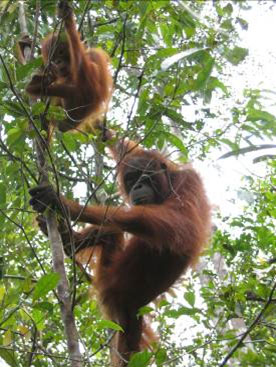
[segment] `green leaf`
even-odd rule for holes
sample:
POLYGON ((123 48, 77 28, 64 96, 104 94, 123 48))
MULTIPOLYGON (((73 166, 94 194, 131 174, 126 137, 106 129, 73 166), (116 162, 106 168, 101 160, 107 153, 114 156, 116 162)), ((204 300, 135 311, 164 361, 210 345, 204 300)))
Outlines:
POLYGON ((16 74, 18 82, 19 81, 23 79, 33 70, 40 67, 43 64, 42 57, 38 57, 36 58, 25 65, 20 65, 16 70, 16 74))
POLYGON ((221 142, 227 145, 233 150, 238 150, 239 148, 238 144, 237 144, 229 139, 225 138, 223 138, 222 137, 221 142))
POLYGON ((167 140, 168 141, 181 152, 185 154, 187 154, 187 150, 185 146, 183 144, 182 140, 175 135, 174 134, 166 133, 165 132, 165 137, 167 140))
POLYGON ((164 348, 160 348, 156 353, 155 356, 155 360, 158 367, 164 365, 167 358, 167 353, 165 349, 164 348))
POLYGON ((164 60, 161 65, 161 69, 164 71, 165 71, 169 68, 175 63, 181 60, 181 59, 186 58, 199 52, 200 51, 205 50, 201 48, 193 48, 181 52, 170 57, 164 60))
POLYGON ((13 128, 8 131, 8 136, 7 141, 9 146, 17 145, 20 141, 21 143, 21 138, 25 137, 24 136, 24 131, 21 129, 17 127, 15 128, 13 128))
POLYGON ((225 55, 226 59, 234 65, 237 65, 245 59, 248 55, 248 49, 239 47, 235 47, 233 50, 228 49, 225 55))
POLYGON ((60 278, 60 275, 57 273, 51 273, 45 275, 40 278, 35 287, 33 294, 33 301, 45 296, 47 293, 56 288, 60 278))
POLYGON ((14 117, 26 117, 25 111, 24 110, 19 103, 18 103, 11 101, 7 101, 3 103, 2 104, 3 111, 7 112, 7 113, 12 115, 14 117))
POLYGON ((276 120, 274 116, 268 112, 251 108, 248 110, 247 119, 249 121, 264 121, 275 124, 276 120))
POLYGON ((44 329, 45 327, 45 314, 41 311, 37 309, 34 309, 32 312, 32 318, 34 321, 38 330, 40 331, 44 329))
POLYGON ((195 293, 191 291, 190 292, 186 292, 184 295, 185 300, 190 304, 190 306, 194 307, 195 301, 195 293))
POLYGON ((47 311, 45 312, 53 313, 53 311, 54 307, 52 303, 48 302, 45 301, 45 302, 36 303, 33 307, 38 309, 44 312, 47 311))
POLYGON ((148 110, 149 102, 149 96, 148 91, 149 90, 145 89, 141 92, 139 99, 138 108, 138 112, 140 116, 144 116, 147 110, 148 110))
POLYGON ((5 184, 4 183, 0 183, 0 204, 5 204, 6 202, 6 190, 7 188, 5 184))
POLYGON ((40 101, 32 105, 32 112, 34 115, 38 115, 44 113, 46 106, 47 105, 43 102, 40 101))
POLYGON ((161 308, 162 308, 169 305, 170 303, 165 299, 161 299, 159 303, 158 302, 158 307, 161 308))
POLYGON ((154 55, 148 57, 152 60, 152 62, 156 61, 156 57, 158 59, 170 58, 168 57, 173 56, 179 54, 179 49, 171 47, 172 48, 167 47, 169 48, 164 48, 157 51, 154 55))
POLYGON ((228 92, 228 91, 227 87, 219 80, 215 77, 210 77, 208 81, 208 89, 213 90, 217 88, 221 89, 224 93, 226 95, 230 94, 228 92))
POLYGON ((233 7, 231 3, 229 3, 223 8, 222 9, 224 13, 229 15, 232 14, 233 10, 233 7))
POLYGON ((122 327, 114 322, 110 320, 100 320, 97 324, 98 329, 111 329, 117 331, 124 331, 122 327))
POLYGON ((15 358, 14 352, 13 351, 0 348, 0 356, 9 366, 14 367, 18 366, 18 364, 15 358))
POLYGON ((11 329, 9 329, 4 333, 3 338, 3 345, 7 347, 11 345, 13 341, 13 335, 11 331, 11 329))
POLYGON ((165 312, 165 315, 172 318, 176 319, 180 316, 183 315, 187 315, 192 316, 196 314, 202 312, 198 309, 196 308, 192 308, 182 307, 177 310, 169 310, 165 312))
POLYGON ((201 89, 207 82, 210 77, 213 67, 214 63, 214 59, 209 55, 208 54, 206 62, 204 66, 200 72, 199 72, 195 83, 193 89, 196 90, 201 89))
POLYGON ((172 31, 171 27, 167 24, 166 23, 162 23, 160 24, 160 28, 162 35, 163 39, 166 45, 170 47, 172 46, 172 31))
POLYGON ((232 19, 226 19, 226 20, 222 22, 221 26, 222 28, 227 30, 228 31, 234 31, 234 27, 232 23, 232 19))
POLYGON ((171 119, 179 125, 185 127, 185 129, 191 130, 195 130, 193 125, 190 123, 186 122, 183 118, 182 114, 180 114, 174 110, 172 109, 166 108, 163 114, 171 119))
POLYGON ((69 152, 72 152, 77 150, 78 146, 77 142, 73 134, 71 133, 65 133, 62 135, 62 139, 66 147, 69 152))
POLYGON ((252 160, 253 163, 258 163, 269 160, 274 160, 276 159, 276 155, 270 154, 264 154, 266 155, 262 155, 257 157, 252 160))
MULTIPOLYGON (((66 114, 65 113, 64 108, 63 108, 59 106, 50 105, 47 116, 50 121, 55 120, 64 120, 66 118, 66 114)), ((58 125, 58 122, 57 123, 58 125)))
POLYGON ((239 17, 238 16, 236 20, 239 25, 240 23, 241 28, 244 30, 248 30, 248 22, 246 20, 239 17))
POLYGON ((133 355, 132 356, 129 362, 129 367, 145 367, 149 365, 150 360, 153 354, 146 350, 145 351, 136 353, 133 355))
POLYGON ((141 307, 139 310, 138 315, 141 316, 142 316, 149 313, 153 311, 153 308, 148 306, 143 306, 145 307, 141 307))
POLYGON ((137 2, 139 3, 137 4, 141 15, 142 21, 144 17, 151 11, 152 7, 150 2, 146 1, 139 1, 141 2, 137 2))
POLYGON ((1 91, 5 89, 9 88, 9 87, 8 83, 1 81, 0 82, 0 91, 1 91))
POLYGON ((247 147, 236 149, 230 152, 228 152, 221 156, 219 159, 223 159, 228 158, 232 156, 235 156, 248 153, 257 151, 265 149, 269 149, 276 148, 276 145, 272 144, 263 144, 261 145, 254 145, 247 147))
MULTIPOLYGON (((6 292, 6 288, 4 286, 0 286, 0 301, 1 303, 4 297, 6 292)), ((1 261, 0 266, 1 269, 3 265, 1 261)), ((0 277, 1 280, 3 278, 1 277, 0 277)))

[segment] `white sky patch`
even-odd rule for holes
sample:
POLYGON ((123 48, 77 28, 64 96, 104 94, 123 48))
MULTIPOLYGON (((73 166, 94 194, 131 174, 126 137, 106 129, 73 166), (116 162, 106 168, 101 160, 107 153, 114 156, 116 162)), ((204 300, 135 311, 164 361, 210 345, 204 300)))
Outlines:
MULTIPOLYGON (((276 33, 276 8, 268 4, 259 4, 256 2, 252 2, 252 9, 242 12, 241 16, 245 18, 249 24, 249 30, 240 32, 241 41, 240 45, 249 49, 249 55, 241 65, 234 67, 230 77, 227 81, 227 85, 234 86, 237 98, 242 97, 244 88, 253 88, 264 90, 269 90, 266 95, 267 99, 262 101, 265 109, 272 114, 276 114, 275 100, 276 100, 276 44, 273 37, 276 33)), ((224 216, 241 214, 247 201, 238 200, 237 192, 244 183, 242 180, 243 176, 249 175, 258 178, 266 175, 265 163, 253 163, 254 158, 263 154, 276 154, 276 149, 268 149, 234 157, 218 160, 224 153, 230 151, 230 147, 224 151, 220 151, 213 153, 210 161, 196 162, 193 164, 203 177, 208 195, 212 204, 220 207, 220 210, 224 216)), ((185 112, 193 119, 193 105, 191 108, 185 107, 185 112)), ((256 141, 256 144, 272 143, 276 144, 276 139, 273 141, 266 140, 256 141)))

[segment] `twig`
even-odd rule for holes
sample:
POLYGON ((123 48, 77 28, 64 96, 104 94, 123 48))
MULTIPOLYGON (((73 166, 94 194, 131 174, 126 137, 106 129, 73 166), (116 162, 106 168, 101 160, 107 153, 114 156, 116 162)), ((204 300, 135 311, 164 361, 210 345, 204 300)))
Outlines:
POLYGON ((38 29, 38 22, 40 10, 40 0, 36 0, 36 4, 35 21, 34 34, 31 46, 30 57, 30 59, 33 59, 34 55, 34 51, 37 37, 38 29))
POLYGON ((136 92, 134 97, 133 102, 127 117, 127 129, 128 131, 129 127, 136 104, 137 100, 139 96, 142 85, 142 83, 145 69, 144 71, 144 68, 138 77, 138 84, 136 92))
POLYGON ((122 39, 122 44, 120 56, 117 69, 116 70, 114 77, 114 86, 116 87, 117 82, 118 74, 121 68, 122 64, 122 62, 125 50, 126 34, 126 26, 128 17, 129 16, 125 15, 124 24, 123 22, 122 39))
POLYGON ((42 263, 37 255, 35 250, 23 226, 15 221, 6 214, 5 211, 0 208, 0 213, 8 220, 21 230, 25 238, 33 253, 36 260, 40 266, 44 274, 46 273, 42 264, 42 263))
POLYGON ((120 18, 121 17, 117 17, 108 21, 95 23, 94 22, 93 27, 100 27, 102 26, 111 24, 117 22, 120 18))
POLYGON ((23 168, 27 171, 30 176, 34 181, 34 182, 38 183, 38 181, 24 161, 20 158, 16 156, 11 152, 9 150, 4 143, 0 137, 0 148, 2 148, 4 152, 6 152, 9 158, 13 161, 20 162, 23 168))
POLYGON ((219 363, 219 367, 221 367, 225 366, 229 359, 231 358, 238 348, 240 348, 243 342, 250 333, 258 323, 269 306, 272 303, 273 299, 273 295, 276 288, 276 281, 271 291, 268 299, 266 303, 255 319, 251 324, 243 335, 237 343, 231 350, 224 359, 220 365, 219 363))
POLYGON ((32 346, 29 356, 28 362, 28 366, 31 367, 33 361, 34 355, 35 357, 35 352, 37 348, 37 339, 38 333, 35 323, 34 324, 34 330, 33 335, 32 346))
MULTIPOLYGON (((28 278, 23 276, 11 275, 10 275, 7 274, 3 276, 3 279, 20 280, 25 281, 28 279, 30 279, 28 278)), ((32 281, 30 282, 36 283, 37 281, 38 280, 31 278, 30 280, 32 281)))
POLYGON ((91 7, 91 0, 86 0, 86 4, 83 12, 81 20, 78 27, 78 31, 80 32, 82 28, 86 13, 88 12, 89 8, 90 5, 91 7))

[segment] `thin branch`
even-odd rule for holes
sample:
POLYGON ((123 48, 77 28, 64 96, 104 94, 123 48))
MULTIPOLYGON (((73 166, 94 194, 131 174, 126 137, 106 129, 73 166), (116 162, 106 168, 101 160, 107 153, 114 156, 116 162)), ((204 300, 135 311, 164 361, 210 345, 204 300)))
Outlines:
POLYGON ((117 82, 118 74, 121 68, 124 55, 125 51, 126 33, 126 27, 128 16, 126 15, 124 20, 122 34, 122 44, 121 51, 119 59, 118 66, 115 73, 114 78, 114 86, 116 87, 117 82))
POLYGON ((91 0, 86 0, 85 8, 84 9, 81 20, 78 27, 78 31, 80 32, 82 28, 84 22, 85 16, 90 9, 89 8, 91 5, 91 0))
POLYGON ((38 24, 40 9, 40 0, 36 0, 36 7, 35 18, 35 22, 34 33, 32 42, 31 46, 30 57, 31 61, 33 59, 34 55, 35 46, 38 32, 38 24))
MULTIPOLYGON (((3 276, 3 279, 20 280, 25 281, 28 279, 29 281, 29 278, 23 276, 11 275, 6 274, 6 275, 3 276)), ((35 279, 31 278, 31 280, 30 278, 31 282, 35 283, 38 281, 35 279)))
POLYGON ((18 228, 21 230, 25 238, 33 253, 44 274, 46 274, 46 273, 42 264, 38 256, 37 255, 35 250, 23 226, 15 221, 6 214, 5 211, 0 208, 0 212, 6 219, 12 223, 18 228))
POLYGON ((276 289, 276 281, 274 285, 275 286, 273 286, 268 299, 266 303, 255 319, 251 324, 243 335, 237 343, 231 350, 224 359, 220 365, 219 363, 219 367, 222 367, 226 365, 226 364, 233 355, 237 350, 239 348, 242 346, 243 342, 250 333, 259 322, 267 309, 272 302, 275 289, 276 289))
POLYGON ((115 18, 105 22, 101 22, 95 23, 94 22, 93 27, 97 28, 95 27, 100 27, 106 25, 108 25, 116 22, 121 19, 119 18, 121 17, 117 17, 115 18))
POLYGON ((32 346, 31 351, 29 355, 28 364, 29 367, 31 367, 33 361, 34 355, 35 357, 35 352, 37 348, 37 344, 38 332, 35 324, 33 321, 34 327, 34 329, 32 341, 32 346))
POLYGON ((139 96, 142 85, 142 83, 145 69, 144 71, 144 68, 138 78, 138 84, 136 92, 134 98, 133 103, 131 107, 130 111, 127 117, 127 129, 128 131, 129 127, 131 121, 135 106, 136 106, 137 100, 139 96))
POLYGON ((1 138, 0 139, 0 149, 1 147, 3 151, 7 153, 8 157, 13 161, 19 162, 22 166, 27 172, 34 181, 34 182, 38 183, 38 181, 26 164, 22 159, 16 156, 12 153, 9 150, 6 146, 1 138))

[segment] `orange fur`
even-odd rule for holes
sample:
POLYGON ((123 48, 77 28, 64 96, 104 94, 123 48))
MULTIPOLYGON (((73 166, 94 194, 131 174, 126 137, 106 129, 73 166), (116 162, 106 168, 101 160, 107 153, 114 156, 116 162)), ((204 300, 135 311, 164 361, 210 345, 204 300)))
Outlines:
MULTIPOLYGON (((142 159, 151 164, 155 173, 154 178, 160 194, 164 198, 161 203, 123 207, 90 206, 85 208, 76 202, 60 198, 70 213, 71 218, 84 222, 93 224, 80 234, 90 250, 97 244, 101 247, 97 260, 97 265, 91 264, 95 272, 95 286, 105 315, 122 326, 124 332, 117 333, 112 342, 111 349, 111 360, 114 367, 125 367, 132 353, 146 346, 156 339, 151 329, 138 314, 139 308, 156 299, 157 296, 168 290, 175 282, 197 259, 209 238, 210 230, 210 209, 200 177, 190 165, 179 166, 169 161, 159 153, 155 151, 146 151, 133 142, 124 142, 111 148, 113 155, 118 163, 117 167, 120 186, 122 193, 127 201, 128 195, 124 186, 124 173, 127 167, 136 167, 137 159, 142 159), (107 230, 102 233, 103 238, 109 232, 109 241, 89 241, 89 233, 100 227, 107 230), (122 234, 127 233, 133 235, 127 240, 122 234)), ((88 252, 82 253, 82 261, 87 261, 88 252)), ((98 237, 101 240, 101 229, 98 237)))
POLYGON ((62 121, 55 122, 60 130, 64 132, 73 129, 82 129, 88 126, 93 130, 99 125, 107 111, 109 102, 112 94, 112 79, 109 68, 110 58, 102 49, 96 48, 86 48, 82 42, 78 33, 72 11, 67 8, 68 13, 65 19, 65 35, 61 34, 60 38, 55 34, 49 34, 42 42, 42 56, 45 67, 44 71, 35 75, 27 86, 26 91, 31 95, 37 97, 51 97, 52 104, 63 107, 67 117, 62 121))

